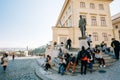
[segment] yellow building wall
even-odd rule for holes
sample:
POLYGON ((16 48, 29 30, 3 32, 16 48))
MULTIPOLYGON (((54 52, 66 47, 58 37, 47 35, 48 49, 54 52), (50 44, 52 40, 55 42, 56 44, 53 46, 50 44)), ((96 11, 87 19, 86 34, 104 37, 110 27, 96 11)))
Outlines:
POLYGON ((66 0, 66 2, 68 1, 68 4, 67 2, 65 7, 65 4, 62 9, 62 11, 59 16, 58 20, 56 24, 57 25, 53 27, 53 42, 56 41, 59 43, 60 43, 60 38, 59 40, 60 35, 62 38, 62 36, 64 37, 71 38, 72 42, 72 47, 79 48, 79 39, 77 38, 81 37, 81 33, 79 27, 78 29, 79 17, 81 15, 85 15, 87 19, 86 31, 87 35, 91 34, 91 35, 95 32, 97 32, 98 36, 98 41, 95 41, 92 35, 92 41, 93 41, 92 43, 93 47, 98 44, 99 44, 103 41, 104 41, 103 33, 107 33, 107 37, 108 39, 109 40, 105 41, 108 45, 109 46, 110 46, 111 40, 112 37, 113 39, 113 30, 111 18, 110 14, 109 3, 113 0, 109 1, 111 0, 104 0, 100 1, 102 0, 66 0), (92 26, 91 23, 91 16, 96 16, 97 21, 97 25, 96 26, 92 26), (68 19, 71 15, 72 22, 72 26, 70 27, 65 25, 66 20, 68 20, 68 19), (105 17, 106 21, 106 26, 101 26, 100 17, 105 17), (80 1, 85 2, 86 7, 84 8, 80 8, 80 2, 82 2, 80 1), (102 4, 104 5, 104 10, 99 10, 99 6, 97 5, 102 4), (95 5, 95 9, 90 9, 90 3, 94 3, 95 5), (71 6, 71 12, 66 14, 67 9, 68 11, 69 6, 71 6), (63 22, 62 23, 62 25, 59 24, 59 21, 63 22))
POLYGON ((112 16, 112 23, 113 27, 114 37, 116 40, 120 41, 120 13, 118 13, 112 16))

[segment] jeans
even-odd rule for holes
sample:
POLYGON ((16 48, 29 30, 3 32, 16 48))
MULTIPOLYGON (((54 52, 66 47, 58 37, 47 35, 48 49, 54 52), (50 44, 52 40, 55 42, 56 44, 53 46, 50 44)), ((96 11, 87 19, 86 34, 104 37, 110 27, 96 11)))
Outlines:
POLYGON ((63 76, 65 72, 65 66, 62 64, 60 64, 58 71, 59 74, 60 72, 63 76))
POLYGON ((88 65, 89 69, 91 69, 92 71, 93 67, 93 62, 90 62, 88 65))

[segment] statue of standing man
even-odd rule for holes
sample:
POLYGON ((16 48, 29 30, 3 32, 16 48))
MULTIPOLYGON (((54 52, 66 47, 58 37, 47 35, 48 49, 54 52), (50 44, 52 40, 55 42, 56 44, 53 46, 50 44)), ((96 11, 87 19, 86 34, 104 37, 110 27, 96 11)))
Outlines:
POLYGON ((86 30, 86 21, 84 17, 83 19, 81 15, 80 15, 79 26, 81 32, 82 38, 85 38, 86 36, 85 32, 86 30))

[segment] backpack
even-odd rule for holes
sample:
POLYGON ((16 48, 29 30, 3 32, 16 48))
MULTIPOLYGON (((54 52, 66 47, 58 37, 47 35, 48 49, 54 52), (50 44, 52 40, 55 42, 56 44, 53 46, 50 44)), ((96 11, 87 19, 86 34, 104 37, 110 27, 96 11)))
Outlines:
POLYGON ((81 54, 81 60, 88 60, 87 55, 87 54, 88 53, 84 52, 82 53, 81 54))

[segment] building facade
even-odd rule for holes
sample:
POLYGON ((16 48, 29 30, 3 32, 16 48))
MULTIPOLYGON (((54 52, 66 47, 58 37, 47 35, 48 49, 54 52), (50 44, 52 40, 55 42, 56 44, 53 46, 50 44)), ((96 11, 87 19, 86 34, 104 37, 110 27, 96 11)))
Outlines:
POLYGON ((110 47, 111 39, 112 37, 113 39, 113 30, 111 18, 110 11, 110 9, 109 4, 114 0, 65 0, 61 11, 55 26, 52 27, 53 31, 53 42, 62 43, 60 42, 66 43, 66 41, 69 37, 72 41, 72 47, 77 48, 79 48, 79 39, 77 38, 81 37, 81 33, 79 27, 78 28, 79 22, 79 17, 81 14, 83 18, 85 18, 87 23, 86 28, 86 35, 92 34, 92 46, 98 45, 103 41, 105 41, 110 47))
POLYGON ((112 17, 112 23, 113 27, 114 37, 115 39, 120 41, 120 13, 117 14, 113 16, 112 17))

